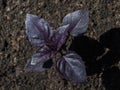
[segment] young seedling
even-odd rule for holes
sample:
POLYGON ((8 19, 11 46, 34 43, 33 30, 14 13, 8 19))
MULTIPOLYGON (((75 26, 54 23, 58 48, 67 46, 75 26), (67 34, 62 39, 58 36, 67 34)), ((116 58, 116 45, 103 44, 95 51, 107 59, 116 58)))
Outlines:
MULTIPOLYGON (((69 34, 74 37, 86 32, 88 25, 89 20, 88 9, 82 9, 68 14, 64 17, 62 22, 62 26, 59 27, 56 32, 52 30, 54 29, 43 19, 38 17, 38 16, 30 14, 27 14, 25 23, 26 27, 26 32, 28 39, 32 45, 39 47, 39 49, 32 55, 31 59, 29 59, 25 67, 25 70, 32 71, 40 72, 45 70, 47 69, 43 67, 44 63, 49 60, 54 56, 55 56, 57 52, 59 52, 63 44, 65 44, 65 43, 69 34)), ((87 77, 86 74, 85 65, 81 57, 76 53, 72 51, 67 51, 66 50, 67 54, 61 57, 57 62, 57 68, 62 75, 64 79, 74 82, 85 82, 87 77)))

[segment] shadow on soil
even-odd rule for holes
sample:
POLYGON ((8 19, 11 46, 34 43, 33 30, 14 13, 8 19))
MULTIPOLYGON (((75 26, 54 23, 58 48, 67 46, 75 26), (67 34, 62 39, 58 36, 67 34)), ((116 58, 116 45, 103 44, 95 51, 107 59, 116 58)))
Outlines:
POLYGON ((105 51, 104 47, 96 40, 93 39, 85 36, 78 36, 80 37, 75 37, 72 44, 70 48, 70 50, 73 50, 77 52, 75 53, 78 53, 83 59, 85 61, 87 72, 88 75, 92 75, 96 73, 98 73, 102 70, 101 69, 100 65, 96 59, 98 56, 102 55, 105 51))
POLYGON ((7 5, 7 0, 2 0, 2 5, 4 9, 7 5))
POLYGON ((120 73, 120 71, 117 66, 116 68, 114 65, 118 63, 120 59, 120 28, 114 28, 105 33, 100 36, 100 42, 91 38, 84 36, 79 36, 75 38, 74 39, 72 44, 70 48, 70 50, 73 50, 77 52, 83 59, 86 65, 86 68, 88 76, 101 73, 102 72, 103 72, 102 79, 103 83, 106 88, 106 89, 111 90, 120 90, 120 84, 119 86, 120 81, 120 77, 119 79, 120 73), (108 48, 111 50, 106 51, 105 47, 106 48, 108 48))
POLYGON ((103 45, 116 53, 120 55, 120 28, 116 28, 112 29, 100 36, 100 41, 103 45))
POLYGON ((119 71, 118 67, 113 66, 115 67, 109 68, 104 70, 102 78, 103 79, 103 83, 105 86, 107 90, 120 90, 120 69, 119 71))

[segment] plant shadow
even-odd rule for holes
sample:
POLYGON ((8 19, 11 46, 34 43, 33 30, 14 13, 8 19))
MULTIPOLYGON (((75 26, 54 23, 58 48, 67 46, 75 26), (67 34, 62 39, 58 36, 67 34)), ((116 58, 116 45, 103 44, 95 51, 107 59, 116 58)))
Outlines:
POLYGON ((107 70, 104 70, 102 77, 103 81, 102 79, 104 86, 105 86, 107 90, 120 90, 120 84, 119 86, 120 82, 120 69, 119 71, 118 67, 115 67, 114 65, 114 67, 106 69, 107 70))
POLYGON ((47 61, 43 64, 43 68, 51 68, 53 64, 53 63, 52 59, 51 59, 47 61))
POLYGON ((120 80, 119 75, 120 77, 120 71, 118 67, 114 65, 117 64, 120 66, 118 63, 120 59, 120 28, 114 28, 106 32, 100 36, 100 43, 105 46, 105 47, 110 49, 109 53, 108 51, 107 53, 100 61, 100 62, 104 69, 102 77, 102 81, 104 86, 105 86, 107 90, 120 90, 120 86, 119 83, 120 85, 120 80))
POLYGON ((120 28, 114 28, 105 33, 100 36, 100 40, 101 44, 102 44, 106 47, 115 52, 115 53, 120 55, 120 28))
POLYGON ((93 39, 86 36, 81 36, 75 37, 72 44, 71 45, 70 50, 72 50, 79 54, 82 58, 85 63, 86 67, 87 75, 90 76, 96 74, 103 73, 101 79, 102 77, 102 82, 106 89, 109 90, 120 90, 120 85, 119 87, 120 80, 119 75, 120 77, 120 72, 119 68, 114 65, 117 65, 120 59, 120 28, 114 28, 105 33, 100 36, 100 42, 97 42, 99 41, 93 39))
POLYGON ((102 55, 105 51, 104 47, 96 40, 93 39, 86 36, 77 36, 79 37, 75 37, 71 45, 70 50, 72 50, 79 54, 82 58, 86 65, 87 74, 90 75, 92 75, 101 71, 101 69, 100 65, 96 59, 98 56, 102 55))

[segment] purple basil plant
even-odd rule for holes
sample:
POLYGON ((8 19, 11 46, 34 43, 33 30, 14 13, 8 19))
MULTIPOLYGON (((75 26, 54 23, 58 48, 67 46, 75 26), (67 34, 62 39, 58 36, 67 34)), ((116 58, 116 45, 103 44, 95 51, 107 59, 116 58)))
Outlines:
MULTIPOLYGON (((26 27, 26 33, 30 43, 33 45, 38 47, 39 48, 32 56, 28 61, 25 67, 25 70, 39 72, 44 71, 48 68, 44 68, 43 65, 44 65, 46 61, 50 60, 54 56, 61 50, 62 45, 66 42, 68 35, 70 35, 74 37, 79 35, 85 33, 87 29, 89 20, 88 9, 85 8, 85 9, 78 10, 74 12, 68 14, 63 18, 62 25, 55 32, 53 29, 49 24, 48 22, 43 19, 38 17, 38 16, 30 14, 27 14, 25 23, 26 27)), ((64 55, 57 61, 57 65, 56 66, 59 71, 62 75, 64 79, 74 82, 85 82, 87 78, 86 73, 85 65, 81 57, 76 53, 72 51, 67 51, 66 55, 64 55)))

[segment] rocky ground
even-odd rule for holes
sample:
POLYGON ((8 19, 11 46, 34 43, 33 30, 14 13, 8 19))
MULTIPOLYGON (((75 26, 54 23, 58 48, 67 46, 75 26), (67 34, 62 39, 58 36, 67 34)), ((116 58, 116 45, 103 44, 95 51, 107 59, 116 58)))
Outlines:
POLYGON ((120 90, 120 34, 120 0, 0 0, 0 90, 120 90), (86 83, 81 83, 75 84, 77 83, 68 82, 62 79, 59 73, 55 68, 57 56, 53 59, 53 64, 51 68, 47 71, 41 73, 33 72, 28 72, 23 70, 25 65, 27 61, 35 50, 35 47, 31 46, 26 36, 25 31, 25 24, 26 14, 29 13, 37 15, 40 17, 45 18, 55 29, 60 26, 63 18, 67 13, 77 10, 84 7, 88 7, 90 16, 89 28, 88 29, 84 36, 75 38, 71 46, 71 50, 75 50, 79 54, 81 55, 86 65, 87 73, 88 77, 86 83))

